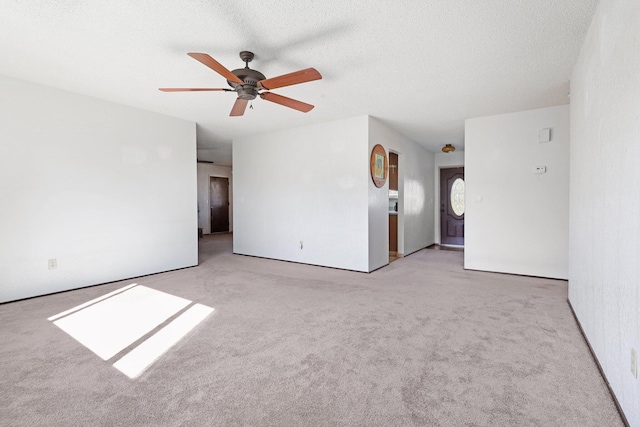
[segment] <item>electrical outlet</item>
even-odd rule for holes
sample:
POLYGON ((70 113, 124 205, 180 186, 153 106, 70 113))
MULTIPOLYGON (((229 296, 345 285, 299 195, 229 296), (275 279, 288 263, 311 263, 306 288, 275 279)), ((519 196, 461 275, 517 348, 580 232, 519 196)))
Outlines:
POLYGON ((48 262, 48 269, 51 270, 56 269, 57 267, 57 259, 49 259, 48 262))
POLYGON ((534 173, 537 174, 545 174, 547 171, 546 166, 536 166, 534 169, 534 173))
POLYGON ((637 379, 637 354, 635 349, 633 348, 631 348, 631 372, 633 376, 637 379))

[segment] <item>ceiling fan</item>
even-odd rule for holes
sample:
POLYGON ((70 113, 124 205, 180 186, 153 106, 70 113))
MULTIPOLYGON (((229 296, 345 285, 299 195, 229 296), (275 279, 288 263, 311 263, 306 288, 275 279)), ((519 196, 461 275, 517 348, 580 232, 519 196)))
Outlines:
POLYGON ((248 51, 242 51, 239 56, 245 63, 245 67, 230 71, 206 53, 188 53, 188 55, 202 63, 226 78, 232 89, 224 88, 160 88, 159 90, 165 92, 216 91, 236 92, 238 96, 231 111, 230 116, 243 116, 248 102, 259 96, 263 99, 306 113, 315 107, 314 106, 297 100, 273 93, 268 91, 278 88, 321 79, 322 77, 318 71, 313 68, 308 68, 295 72, 267 79, 262 73, 247 66, 253 60, 254 54, 248 51))

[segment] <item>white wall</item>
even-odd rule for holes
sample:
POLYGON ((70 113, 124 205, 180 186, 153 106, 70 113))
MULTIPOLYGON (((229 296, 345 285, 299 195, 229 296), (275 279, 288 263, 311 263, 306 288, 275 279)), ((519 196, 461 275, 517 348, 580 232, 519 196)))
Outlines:
POLYGON ((237 139, 233 141, 234 207, 234 253, 250 255, 369 272, 368 251, 368 180, 369 160, 367 132, 368 128, 367 115, 353 118, 237 139), (305 242, 300 250, 300 241, 305 242))
POLYGON ((399 154, 400 185, 399 216, 399 251, 408 254, 433 243, 433 154, 397 133, 379 121, 368 116, 359 117, 238 139, 233 143, 235 210, 234 252, 244 254, 368 272, 388 264, 388 181, 383 188, 375 188, 369 173, 369 158, 371 150, 378 143, 399 154), (300 250, 301 239, 304 243, 300 250))
POLYGON ((573 72, 571 83, 571 191, 569 299, 612 388, 631 426, 640 426, 640 380, 632 376, 630 369, 631 348, 640 353, 640 61, 640 3, 636 0, 604 0, 600 4, 573 72))
POLYGON ((434 219, 435 243, 440 244, 441 242, 441 227, 440 204, 440 170, 445 168, 458 167, 464 167, 464 151, 456 151, 452 153, 445 153, 441 152, 435 154, 434 184, 434 219))
MULTIPOLYGON (((369 154, 376 144, 382 145, 388 153, 393 152, 398 153, 398 185, 399 189, 398 210, 398 252, 407 255, 424 248, 434 243, 433 225, 433 179, 434 155, 430 152, 387 126, 377 119, 369 117, 369 154)), ((382 188, 377 188, 369 175, 369 266, 371 271, 388 263, 388 192, 389 180, 382 188)))
POLYGON ((222 166, 209 163, 198 162, 197 167, 197 183, 198 187, 197 191, 198 203, 198 227, 203 228, 203 234, 211 234, 211 220, 210 222, 211 213, 209 201, 210 201, 210 177, 217 177, 228 178, 230 190, 229 197, 229 231, 233 231, 233 187, 232 168, 228 166, 222 166))
POLYGON ((465 241, 465 268, 564 279, 568 278, 569 154, 569 105, 553 107, 488 117, 468 119, 465 125, 465 166, 466 188, 465 241), (551 127, 552 141, 547 143, 539 143, 539 130, 551 127), (534 174, 535 166, 547 166, 546 174, 534 174))
POLYGON ((0 286, 0 301, 8 301, 184 267, 197 265, 197 246, 195 124, 15 79, 0 77, 0 286), (57 270, 48 270, 48 259, 57 259, 57 270))

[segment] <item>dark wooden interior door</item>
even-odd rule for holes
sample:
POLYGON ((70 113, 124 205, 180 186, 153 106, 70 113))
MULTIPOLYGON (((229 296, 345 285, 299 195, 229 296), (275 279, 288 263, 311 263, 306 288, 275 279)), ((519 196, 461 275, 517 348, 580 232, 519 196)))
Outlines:
POLYGON ((229 182, 228 178, 214 177, 210 177, 210 211, 211 233, 228 232, 229 230, 229 182))
POLYGON ((465 187, 464 174, 464 167, 456 168, 441 169, 440 176, 440 183, 441 189, 440 193, 441 215, 441 244, 464 245, 464 218, 465 208, 464 191, 465 187))

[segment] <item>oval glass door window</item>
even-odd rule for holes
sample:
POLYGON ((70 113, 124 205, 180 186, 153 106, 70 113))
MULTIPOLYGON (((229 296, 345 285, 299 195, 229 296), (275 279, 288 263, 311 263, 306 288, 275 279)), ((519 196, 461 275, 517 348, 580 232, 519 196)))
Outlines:
POLYGON ((451 190, 450 197, 451 206, 453 211, 456 215, 461 216, 465 213, 465 183, 462 178, 458 178, 453 182, 451 190))

